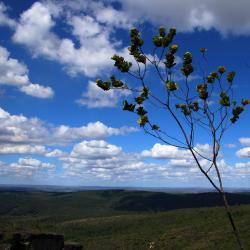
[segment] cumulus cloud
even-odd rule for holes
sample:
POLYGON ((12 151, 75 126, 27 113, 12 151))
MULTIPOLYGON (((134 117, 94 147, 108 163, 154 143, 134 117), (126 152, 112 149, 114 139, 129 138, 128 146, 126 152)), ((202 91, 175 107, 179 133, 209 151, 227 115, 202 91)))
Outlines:
POLYGON ((236 163, 235 166, 237 168, 249 168, 249 173, 250 171, 250 162, 247 162, 243 163, 236 163))
POLYGON ((64 157, 59 158, 63 163, 63 167, 65 175, 86 180, 90 179, 93 180, 110 180, 113 182, 142 181, 147 179, 149 180, 156 177, 160 179, 166 179, 166 172, 168 171, 166 167, 165 168, 156 164, 147 163, 143 162, 140 156, 135 153, 125 153, 122 148, 112 144, 107 143, 106 141, 98 140, 93 140, 89 141, 84 141, 75 145, 72 150, 71 153, 64 157))
POLYGON ((130 17, 129 19, 127 13, 124 12, 120 10, 119 11, 110 6, 105 7, 107 8, 96 8, 94 11, 94 15, 99 23, 104 24, 118 28, 122 28, 127 29, 131 28, 132 24, 137 22, 135 18, 131 19, 130 17))
MULTIPOLYGON (((150 150, 145 150, 140 153, 144 157, 151 157, 157 159, 176 159, 191 160, 194 158, 193 157, 189 150, 184 150, 174 146, 156 143, 150 150)), ((212 153, 212 149, 211 145, 207 144, 198 144, 194 147, 194 151, 198 159, 201 155, 207 158, 211 158, 212 153)))
POLYGON ((37 169, 38 168, 54 168, 56 167, 52 164, 48 163, 44 163, 39 160, 32 158, 21 158, 18 160, 18 164, 17 167, 21 166, 24 167, 37 169))
MULTIPOLYGON (((190 156, 185 153, 178 151, 178 152, 172 148, 173 153, 170 153, 170 149, 165 155, 157 155, 158 159, 165 159, 165 161, 160 163, 155 163, 145 162, 144 159, 145 155, 136 153, 125 153, 122 148, 103 141, 91 140, 93 141, 86 141, 76 144, 68 155, 60 158, 63 163, 64 175, 69 176, 76 179, 80 178, 87 181, 89 179, 97 181, 100 180, 108 180, 113 182, 111 183, 127 183, 131 181, 136 181, 152 183, 166 183, 166 181, 178 181, 188 183, 194 183, 204 178, 195 162, 190 156)), ((243 168, 243 164, 246 168, 249 164, 245 164, 238 163, 232 166, 226 163, 224 159, 219 159, 217 163, 223 177, 228 181, 235 180, 235 178, 242 178, 250 173, 250 169, 243 168)), ((206 169, 210 166, 208 161, 200 158, 199 160, 201 165, 206 169)), ((213 167, 208 174, 216 181, 216 172, 213 167)), ((203 149, 207 148, 207 144, 198 146, 203 149)))
POLYGON ((63 157, 67 155, 67 153, 62 151, 63 150, 55 149, 51 149, 42 145, 37 145, 17 144, 5 144, 1 143, 0 154, 1 155, 38 155, 48 157, 50 158, 55 157, 53 158, 63 157))
POLYGON ((238 150, 237 152, 236 150, 236 156, 240 158, 250 158, 250 138, 246 137, 243 137, 239 139, 239 140, 241 144, 242 145, 246 147, 242 147, 244 148, 238 150))
POLYGON ((6 5, 2 2, 0 2, 0 26, 7 26, 11 28, 14 28, 16 24, 15 20, 10 18, 7 13, 6 13, 8 9, 6 5))
POLYGON ((54 26, 54 22, 52 19, 51 13, 49 11, 43 4, 39 2, 35 2, 30 9, 26 10, 21 16, 20 20, 17 25, 15 33, 13 39, 15 42, 24 44, 28 46, 32 50, 35 55, 42 53, 48 56, 54 56, 54 51, 59 44, 57 37, 51 33, 50 34, 50 29, 54 26))
POLYGON ((194 166, 194 163, 193 162, 186 159, 170 159, 169 164, 170 166, 177 167, 190 167, 194 166))
POLYGON ((53 97, 54 93, 53 90, 49 87, 45 87, 38 84, 34 84, 30 82, 28 75, 28 70, 26 65, 20 62, 16 59, 10 57, 10 55, 9 51, 5 48, 1 46, 0 47, 0 84, 4 85, 8 85, 17 87, 20 91, 25 93, 28 95, 40 98, 49 98, 53 97))
POLYGON ((27 84, 29 85, 22 86, 20 89, 20 90, 28 95, 39 98, 48 98, 53 97, 54 93, 53 90, 49 87, 45 87, 38 84, 27 84))
POLYGON ((250 146, 250 138, 246 137, 243 137, 239 139, 240 143, 244 146, 250 146))
POLYGON ((144 157, 150 157, 158 159, 165 159, 178 158, 187 159, 191 159, 191 154, 186 150, 180 150, 179 148, 172 146, 168 145, 164 145, 157 143, 149 150, 146 150, 142 151, 141 155, 144 157))
POLYGON ((17 162, 9 163, 0 162, 0 175, 3 176, 8 176, 21 178, 25 178, 29 177, 30 178, 36 175, 47 174, 51 173, 55 171, 56 167, 54 164, 49 163, 40 161, 40 160, 32 158, 19 158, 17 162))
POLYGON ((55 1, 48 1, 46 2, 36 2, 27 10, 23 12, 17 25, 15 33, 13 37, 14 42, 25 45, 30 49, 34 56, 42 56, 57 61, 62 64, 71 75, 75 75, 80 73, 90 77, 94 77, 108 69, 113 65, 110 58, 114 53, 124 52, 120 48, 120 42, 113 40, 111 35, 113 31, 113 27, 116 26, 127 28, 131 25, 131 20, 122 12, 117 11, 111 6, 107 7, 102 3, 88 1, 84 4, 79 3, 82 8, 78 10, 74 4, 64 1, 55 3, 55 1), (61 17, 67 22, 68 28, 74 39, 59 37, 54 30, 56 23, 61 17))
POLYGON ((250 19, 248 11, 250 7, 250 2, 247 0, 232 1, 222 0, 218 1, 214 0, 206 0, 202 1, 196 0, 186 0, 184 3, 183 0, 170 1, 160 0, 151 0, 145 1, 141 0, 137 1, 129 0, 119 0, 122 6, 122 9, 132 17, 148 21, 156 25, 160 25, 164 24, 169 27, 173 26, 177 27, 180 31, 187 32, 194 31, 196 28, 206 30, 215 29, 224 35, 231 33, 238 35, 250 35, 250 19), (232 16, 228 14, 232 12, 232 16))
POLYGON ((0 150, 0 154, 45 154, 46 152, 46 150, 44 146, 36 145, 20 145, 6 144, 2 144, 0 150))
MULTIPOLYGON (((58 149, 53 150, 42 147, 37 147, 33 150, 29 147, 25 148, 21 145, 19 151, 21 153, 35 153, 40 154, 46 157, 54 157, 61 162, 62 170, 55 174, 55 165, 47 162, 43 162, 32 157, 27 157, 19 158, 18 162, 8 163, 0 162, 0 176, 11 176, 21 178, 25 177, 34 178, 42 175, 48 178, 53 176, 59 179, 70 179, 76 181, 88 182, 108 181, 107 183, 118 183, 122 184, 135 183, 145 183, 150 184, 154 183, 159 184, 169 183, 169 181, 178 181, 187 183, 193 183, 202 179, 203 177, 194 161, 184 153, 176 154, 176 153, 165 155, 166 159, 165 163, 155 163, 145 162, 143 156, 138 153, 127 153, 119 146, 107 142, 103 140, 85 140, 74 145, 70 152, 64 152, 58 149)), ((237 163, 233 166, 228 165, 223 159, 219 159, 218 165, 224 178, 229 181, 236 178, 242 178, 250 174, 249 163, 237 163)), ((200 164, 206 168, 209 163, 205 160, 200 158, 200 164)), ((216 174, 213 168, 209 173, 216 181, 216 174)), ((10 154, 16 150, 9 151, 10 154)), ((3 153, 7 153, 7 149, 3 153)))
POLYGON ((0 47, 0 82, 1 84, 5 84, 17 86, 21 86, 27 84, 29 81, 28 74, 27 76, 28 71, 27 67, 22 62, 21 64, 18 60, 11 58, 10 59, 10 54, 7 50, 7 49, 1 46, 0 47))
POLYGON ((55 149, 51 151, 50 151, 45 154, 46 157, 52 157, 56 158, 63 157, 67 155, 67 153, 62 151, 63 150, 55 149))
POLYGON ((95 77, 110 70, 112 65, 110 58, 114 53, 124 54, 124 50, 122 41, 115 39, 113 35, 116 29, 128 29, 144 21, 148 21, 156 25, 176 26, 181 31, 193 31, 197 28, 206 30, 215 29, 225 35, 229 33, 238 34, 250 34, 250 20, 248 12, 250 4, 247 0, 241 0, 238 2, 223 0, 219 2, 214 0, 207 0, 203 1, 195 0, 187 0, 184 5, 182 0, 172 1, 157 0, 141 1, 122 0, 112 1, 67 1, 46 0, 48 1, 36 2, 28 9, 22 13, 17 23, 13 37, 14 42, 25 45, 31 51, 34 56, 42 56, 51 60, 57 61, 63 65, 69 74, 75 75, 80 73, 90 77, 95 77), (57 25, 62 18, 66 25, 68 34, 64 37, 60 34, 56 32, 57 25), (110 2, 120 2, 121 8, 117 9, 113 7, 110 2), (228 13, 234 13, 234 15, 228 15, 228 13))
POLYGON ((92 158, 96 159, 109 158, 120 154, 122 150, 121 148, 116 146, 116 145, 109 144, 105 141, 101 140, 94 140, 90 141, 84 141, 80 143, 75 145, 71 153, 71 157, 76 158, 81 158, 85 159, 92 158))
POLYGON ((109 91, 104 91, 97 86, 95 82, 91 81, 89 81, 87 89, 82 95, 82 97, 76 101, 79 105, 83 106, 87 106, 89 108, 94 108, 111 107, 115 107, 122 96, 123 97, 127 96, 131 93, 130 92, 126 90, 117 90, 113 89, 109 91))
POLYGON ((79 141, 83 139, 102 139, 114 135, 122 135, 133 132, 137 131, 137 129, 132 127, 125 127, 117 128, 109 127, 99 121, 93 123, 89 123, 85 126, 77 127, 70 127, 65 125, 53 126, 53 125, 44 123, 43 121, 37 118, 28 118, 22 115, 11 115, 0 107, 0 143, 5 144, 24 144, 47 145, 52 145, 67 144, 75 141, 79 141))
POLYGON ((245 147, 241 149, 236 152, 237 157, 242 158, 250 158, 250 147, 245 147))

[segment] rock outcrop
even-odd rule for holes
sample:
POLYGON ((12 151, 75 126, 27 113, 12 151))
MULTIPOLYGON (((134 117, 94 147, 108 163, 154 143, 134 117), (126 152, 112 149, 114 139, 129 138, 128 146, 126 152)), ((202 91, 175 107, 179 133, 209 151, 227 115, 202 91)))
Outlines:
POLYGON ((14 233, 10 242, 10 244, 4 246, 0 246, 0 250, 83 250, 83 246, 78 243, 74 242, 64 242, 64 236, 62 235, 50 234, 26 234, 14 233))

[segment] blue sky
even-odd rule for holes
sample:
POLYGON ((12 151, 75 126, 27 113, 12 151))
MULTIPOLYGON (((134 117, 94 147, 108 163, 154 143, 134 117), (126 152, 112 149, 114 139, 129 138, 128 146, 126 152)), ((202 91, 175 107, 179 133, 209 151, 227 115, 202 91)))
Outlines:
MULTIPOLYGON (((158 34, 158 26, 177 27, 177 35, 174 42, 179 45, 177 61, 177 68, 181 66, 183 52, 190 51, 193 55, 193 65, 195 70, 191 78, 190 84, 202 83, 202 68, 209 72, 216 70, 219 65, 224 65, 227 69, 236 71, 234 94, 236 99, 250 98, 249 78, 250 74, 250 21, 249 12, 250 4, 247 0, 235 1, 187 0, 185 5, 182 0, 114 1, 109 0, 97 1, 79 0, 67 1, 62 0, 26 1, 0 1, 0 141, 0 183, 25 184, 79 185, 179 187, 194 186, 210 186, 200 173, 187 151, 164 145, 154 138, 144 134, 136 122, 137 118, 128 112, 123 112, 121 107, 123 99, 131 99, 131 92, 115 90, 104 92, 95 85, 96 78, 106 79, 115 72, 111 56, 116 53, 129 58, 127 50, 129 43, 129 28, 138 27, 145 42, 143 49, 148 56, 152 55, 152 36, 158 34), (199 51, 200 46, 208 49, 206 56, 208 63, 204 61, 199 51)), ((226 187, 249 187, 250 173, 250 136, 249 125, 250 109, 246 108, 239 121, 224 135, 220 156, 218 160, 226 187)), ((180 132, 174 123, 163 113, 149 105, 148 108, 156 122, 181 140, 180 132)), ((207 157, 211 151, 211 141, 208 135, 199 130, 194 146, 207 157)), ((149 68, 148 82, 158 96, 162 95, 162 84, 155 77, 153 68, 149 68)), ((116 74, 130 85, 136 85, 135 81, 126 75, 116 74)), ((183 79, 177 70, 176 78, 181 85, 183 79)), ((209 163, 203 162, 204 168, 209 163)), ((215 178, 213 171, 210 175, 215 178)))

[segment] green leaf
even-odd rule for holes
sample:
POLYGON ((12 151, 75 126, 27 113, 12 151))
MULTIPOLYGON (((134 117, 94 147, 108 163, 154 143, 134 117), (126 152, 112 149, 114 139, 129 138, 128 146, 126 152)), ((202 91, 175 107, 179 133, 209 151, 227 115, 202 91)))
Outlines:
POLYGON ((198 102, 193 102, 193 103, 189 105, 189 108, 194 111, 197 112, 199 110, 199 106, 198 102))
POLYGON ((187 65, 185 64, 190 64, 192 61, 192 56, 191 52, 185 52, 183 58, 184 64, 187 65))
POLYGON ((97 86, 99 87, 105 91, 111 90, 110 89, 110 84, 111 86, 110 82, 105 81, 107 82, 105 82, 99 79, 97 79, 96 82, 97 86))
POLYGON ((113 55, 111 59, 115 61, 114 67, 115 65, 120 71, 124 73, 124 72, 128 72, 132 65, 132 63, 124 60, 124 58, 115 54, 116 55, 113 55))
POLYGON ((218 68, 218 72, 221 74, 223 74, 226 70, 227 69, 223 66, 219 66, 218 68))
POLYGON ((221 100, 220 98, 220 103, 222 106, 226 106, 229 107, 230 105, 230 98, 225 92, 221 92, 220 94, 221 100))
POLYGON ((149 92, 149 88, 147 87, 143 87, 143 88, 142 92, 141 97, 146 98, 144 99, 148 98, 149 92))
POLYGON ((181 68, 181 72, 182 72, 184 76, 188 77, 193 71, 194 70, 192 65, 190 64, 188 64, 186 65, 181 68))
POLYGON ((171 68, 177 64, 173 61, 175 61, 175 57, 173 53, 170 52, 166 54, 166 61, 164 63, 167 68, 171 68))
POLYGON ((120 80, 116 79, 115 76, 111 76, 110 79, 111 79, 111 83, 113 87, 117 87, 118 88, 124 86, 124 83, 120 80))
POLYGON ((138 107, 136 110, 138 115, 142 116, 148 113, 147 112, 143 107, 138 107))
POLYGON ((241 102, 243 106, 245 106, 249 104, 250 103, 248 99, 242 99, 242 101, 241 102))
POLYGON ((138 121, 137 121, 141 127, 145 126, 146 124, 147 122, 148 124, 148 117, 144 115, 142 115, 138 121))
POLYGON ((130 112, 134 112, 135 106, 134 104, 129 104, 125 99, 123 102, 123 110, 130 111, 130 112))
POLYGON ((176 53, 178 49, 178 45, 175 44, 170 47, 170 51, 173 55, 174 54, 176 53))
POLYGON ((135 98, 136 103, 140 105, 141 104, 145 101, 145 98, 141 96, 139 96, 135 98))
POLYGON ((163 42, 163 38, 158 36, 154 36, 152 42, 153 40, 154 45, 157 47, 161 47, 163 43, 162 40, 163 42))
POLYGON ((233 72, 229 72, 227 75, 227 81, 230 83, 232 83, 234 78, 236 74, 236 72, 232 71, 233 72))
POLYGON ((159 29, 159 34, 162 38, 163 37, 166 35, 166 31, 165 27, 161 26, 159 29))
POLYGON ((156 124, 152 125, 152 130, 159 130, 161 128, 157 125, 156 124))
POLYGON ((244 111, 244 108, 242 106, 239 106, 235 107, 232 111, 233 117, 230 119, 232 123, 234 123, 239 119, 239 115, 244 111))
POLYGON ((178 84, 173 81, 167 81, 166 84, 167 89, 171 91, 174 91, 178 89, 178 84))

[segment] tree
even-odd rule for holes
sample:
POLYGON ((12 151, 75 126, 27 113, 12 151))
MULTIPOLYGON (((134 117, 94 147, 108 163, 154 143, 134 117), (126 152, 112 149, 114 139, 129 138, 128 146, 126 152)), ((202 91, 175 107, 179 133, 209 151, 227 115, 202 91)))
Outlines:
MULTIPOLYGON (((173 41, 176 34, 176 29, 172 28, 167 32, 164 27, 160 27, 158 35, 154 36, 152 40, 154 47, 151 55, 146 54, 143 49, 144 42, 138 30, 134 28, 130 30, 131 45, 128 49, 130 54, 133 58, 134 62, 126 61, 123 56, 115 55, 111 59, 115 61, 114 65, 121 73, 125 73, 136 80, 137 85, 132 87, 113 75, 106 81, 98 79, 96 83, 99 87, 105 91, 112 89, 121 89, 130 90, 135 95, 132 101, 124 100, 123 105, 123 110, 131 112, 139 116, 138 123, 145 133, 150 135, 156 138, 165 144, 189 150, 197 166, 201 172, 221 197, 230 223, 237 242, 240 249, 244 249, 243 248, 236 225, 231 212, 223 185, 220 167, 218 161, 222 139, 225 133, 232 125, 238 121, 240 115, 244 110, 245 106, 249 104, 249 100, 243 98, 240 103, 234 101, 233 88, 233 81, 236 73, 233 71, 228 72, 224 66, 219 66, 217 70, 208 74, 203 70, 203 82, 199 84, 193 84, 191 76, 194 71, 193 64, 193 55, 189 52, 184 53, 181 68, 176 63, 176 55, 179 47, 173 41), (154 122, 152 116, 146 107, 148 102, 158 110, 163 110, 168 116, 167 122, 174 122, 180 130, 181 138, 174 136, 171 132, 164 129, 158 124, 154 122), (210 156, 199 150, 195 145, 197 134, 207 133, 211 141, 212 152, 210 156), (151 85, 147 80, 147 74, 152 73, 152 69, 156 71, 156 76, 162 84, 157 85, 159 88, 163 88, 162 94, 158 95, 154 93, 156 79, 151 85), (183 76, 184 82, 180 85, 175 81, 175 77, 179 70, 183 76), (214 170, 216 178, 210 173, 214 170)), ((200 52, 203 59, 206 63, 206 48, 200 48, 200 52)))

